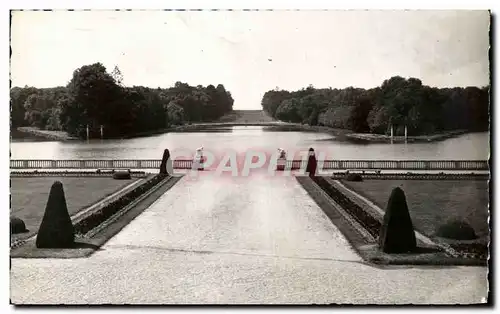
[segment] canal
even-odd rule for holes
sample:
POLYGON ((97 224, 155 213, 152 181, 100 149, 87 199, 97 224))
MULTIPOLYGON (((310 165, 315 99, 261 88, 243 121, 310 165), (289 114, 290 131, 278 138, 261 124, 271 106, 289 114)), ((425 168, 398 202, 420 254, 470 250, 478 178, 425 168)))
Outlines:
POLYGON ((250 150, 255 150, 274 154, 278 148, 282 148, 289 152, 290 157, 294 151, 298 153, 313 147, 317 153, 325 153, 325 159, 331 159, 406 160, 410 159, 431 160, 484 160, 489 158, 489 136, 487 132, 467 134, 437 142, 421 143, 398 143, 392 144, 370 143, 357 143, 339 140, 327 133, 271 131, 265 127, 245 126, 218 128, 211 131, 168 133, 146 137, 117 140, 70 141, 66 142, 46 141, 12 140, 11 145, 11 159, 161 159, 163 150, 168 147, 174 156, 186 156, 181 152, 193 152, 200 146, 217 156, 232 151, 240 154, 250 150))

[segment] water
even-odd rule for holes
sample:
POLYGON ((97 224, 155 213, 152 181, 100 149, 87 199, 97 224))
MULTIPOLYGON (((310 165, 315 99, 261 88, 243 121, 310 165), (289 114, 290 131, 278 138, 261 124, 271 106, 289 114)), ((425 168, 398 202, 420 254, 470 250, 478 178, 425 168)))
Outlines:
POLYGON ((489 158, 489 136, 488 132, 467 134, 442 141, 429 143, 363 144, 334 140, 330 134, 306 132, 284 132, 270 131, 263 127, 238 126, 227 128, 218 132, 196 132, 168 133, 146 137, 118 140, 101 140, 58 142, 54 141, 44 142, 38 142, 16 141, 11 143, 11 159, 161 159, 164 148, 168 148, 174 156, 190 156, 200 146, 218 156, 230 151, 240 154, 250 150, 257 150, 269 153, 276 153, 278 146, 288 151, 291 157, 293 151, 299 152, 306 151, 309 147, 313 147, 317 153, 324 153, 326 159, 413 160, 484 160, 489 158))

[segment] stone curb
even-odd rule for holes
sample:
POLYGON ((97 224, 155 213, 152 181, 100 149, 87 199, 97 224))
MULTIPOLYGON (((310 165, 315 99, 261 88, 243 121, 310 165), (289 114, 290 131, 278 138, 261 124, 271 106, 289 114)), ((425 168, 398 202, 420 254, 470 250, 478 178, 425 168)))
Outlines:
POLYGON ((159 182, 143 194, 133 201, 124 207, 107 219, 91 230, 86 233, 83 237, 86 238, 90 238, 98 233, 118 219, 124 214, 139 203, 148 197, 156 191, 173 178, 172 176, 168 176, 159 182))

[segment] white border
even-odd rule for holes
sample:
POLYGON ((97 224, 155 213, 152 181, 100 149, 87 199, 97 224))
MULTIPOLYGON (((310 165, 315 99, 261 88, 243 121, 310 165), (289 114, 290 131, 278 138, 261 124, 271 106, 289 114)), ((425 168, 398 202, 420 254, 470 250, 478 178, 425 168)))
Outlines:
MULTIPOLYGON (((392 9, 486 9, 492 8, 495 0, 455 0, 451 2, 434 0, 404 1, 393 1, 381 0, 377 1, 363 0, 338 1, 316 0, 250 0, 230 1, 212 0, 211 2, 200 0, 166 1, 146 0, 139 1, 127 0, 120 1, 112 0, 89 0, 85 1, 67 0, 47 0, 41 1, 31 0, 20 0, 13 2, 6 7, 14 9, 22 8, 37 9, 66 9, 70 8, 77 9, 114 9, 118 8, 135 9, 231 9, 286 9, 290 10, 303 9, 392 9)), ((4 2, 2 5, 8 4, 4 2)))
MULTIPOLYGON (((9 71, 9 55, 7 54, 9 42, 9 9, 65 9, 69 8, 78 9, 114 9, 118 8, 137 9, 159 9, 170 8, 199 9, 212 9, 216 8, 223 9, 316 9, 492 9, 493 14, 499 12, 497 8, 500 1, 496 0, 463 0, 445 1, 429 0, 407 1, 391 1, 349 0, 351 1, 305 0, 300 1, 294 0, 255 0, 221 1, 185 0, 181 1, 125 0, 118 1, 90 0, 85 1, 69 0, 25 0, 9 1, 3 0, 0 4, 1 9, 2 28, 0 32, 0 42, 5 46, 0 50, 3 54, 1 63, 4 83, 1 92, 4 114, 0 115, 2 131, 2 145, 8 148, 9 142, 9 87, 8 75, 9 71)), ((7 209, 9 207, 9 173, 7 152, 3 152, 0 157, 5 159, 1 161, 2 192, 3 216, 2 222, 6 228, 9 217, 7 209)), ((5 240, 4 250, 5 254, 1 260, 2 288, 4 310, 13 311, 13 307, 8 305, 9 291, 9 259, 8 242, 5 240)), ((418 309, 425 313, 437 311, 435 308, 418 309)), ((38 309, 47 312, 52 312, 55 308, 38 309)), ((336 311, 345 312, 350 309, 337 308, 336 311)), ((494 37, 498 43, 498 31, 494 37)), ((8 231, 4 231, 4 235, 8 238, 8 231)), ((386 308, 380 308, 379 311, 386 311, 386 308)), ((494 197, 496 197, 497 188, 495 188, 494 197)), ((496 91, 497 83, 492 88, 496 91)), ((497 135, 496 128, 492 131, 497 135)), ((94 309, 99 312, 104 309, 94 309)), ((457 308, 450 308, 453 312, 457 308)), ((169 311, 176 310, 170 307, 169 311)), ((190 307, 183 310, 192 310, 190 307)))

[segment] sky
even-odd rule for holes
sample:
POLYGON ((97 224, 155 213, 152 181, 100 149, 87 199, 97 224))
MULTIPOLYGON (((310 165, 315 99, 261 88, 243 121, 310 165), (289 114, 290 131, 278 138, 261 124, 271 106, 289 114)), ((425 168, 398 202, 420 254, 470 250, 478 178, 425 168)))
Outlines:
POLYGON ((235 100, 234 109, 261 109, 261 100, 264 92, 275 88, 295 90, 312 85, 318 88, 344 88, 350 86, 368 88, 379 86, 384 80, 396 75, 420 78, 424 84, 438 87, 483 86, 489 83, 489 13, 484 11, 364 11, 113 11, 13 11, 11 27, 11 74, 12 86, 54 87, 67 85, 74 70, 84 65, 100 62, 111 72, 117 65, 123 74, 123 84, 128 86, 171 87, 178 81, 193 85, 223 84, 235 100))

